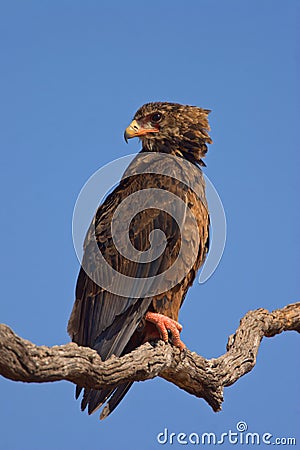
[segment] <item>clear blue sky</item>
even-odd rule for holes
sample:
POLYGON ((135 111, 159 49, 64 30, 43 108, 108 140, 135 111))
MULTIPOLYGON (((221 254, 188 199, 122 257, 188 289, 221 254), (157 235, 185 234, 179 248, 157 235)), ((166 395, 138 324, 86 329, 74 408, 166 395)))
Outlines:
MULTIPOLYGON (((125 145, 122 135, 136 109, 145 102, 157 100, 176 101, 212 109, 211 122, 214 144, 210 146, 205 171, 218 190, 223 202, 228 222, 227 244, 221 263, 213 277, 204 285, 195 284, 187 296, 180 318, 184 326, 182 338, 189 348, 207 357, 216 357, 224 352, 227 338, 237 327, 240 319, 248 310, 263 307, 272 310, 299 299, 297 272, 299 249, 299 75, 297 23, 299 19, 299 3, 295 0, 210 1, 202 0, 153 2, 131 1, 17 1, 0 2, 0 68, 1 228, 1 291, 0 320, 10 326, 20 335, 38 344, 52 345, 67 343, 66 323, 73 303, 75 283, 79 267, 72 244, 71 225, 73 207, 81 187, 91 174, 105 163, 139 149, 138 140, 125 145)), ((88 417, 74 399, 74 386, 66 382, 38 385, 25 385, 0 379, 0 450, 123 450, 160 448, 155 436, 166 427, 172 432, 227 432, 240 420, 248 422, 249 432, 271 432, 274 436, 297 436, 299 420, 299 364, 296 360, 299 336, 292 332, 263 341, 254 370, 225 391, 223 411, 216 414, 204 402, 159 379, 135 385, 109 419, 100 423, 97 414, 88 417)), ((164 448, 183 448, 178 443, 164 448)))

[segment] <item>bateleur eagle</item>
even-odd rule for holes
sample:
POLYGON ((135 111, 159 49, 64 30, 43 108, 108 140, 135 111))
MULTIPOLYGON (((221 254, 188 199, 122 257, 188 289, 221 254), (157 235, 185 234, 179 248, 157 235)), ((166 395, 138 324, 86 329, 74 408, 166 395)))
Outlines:
MULTIPOLYGON (((188 289, 192 285, 197 271, 204 261, 208 251, 209 233, 209 216, 205 195, 205 183, 200 167, 205 165, 202 160, 207 152, 207 144, 212 142, 209 135, 208 110, 192 106, 163 102, 147 103, 139 109, 124 134, 125 140, 139 136, 143 148, 127 169, 120 182, 99 207, 85 238, 83 260, 76 286, 76 298, 68 325, 68 331, 73 341, 82 346, 87 346, 96 350, 104 361, 113 355, 122 356, 146 341, 152 341, 159 338, 170 342, 181 349, 185 347, 180 338, 181 326, 178 322, 178 314, 188 289), (130 242, 141 255, 151 249, 151 231, 159 229, 164 233, 164 251, 150 261, 140 262, 120 255, 112 233, 112 221, 118 207, 133 194, 150 189, 155 190, 153 196, 158 191, 171 193, 171 200, 162 195, 158 205, 148 207, 145 202, 145 211, 138 211, 135 215, 128 212, 130 242), (135 288, 134 281, 129 295, 124 296, 97 283, 97 274, 104 271, 97 254, 99 250, 111 267, 128 277, 141 280, 160 275, 170 268, 177 259, 183 278, 173 271, 170 282, 156 291, 135 288), (196 220, 193 226, 188 214, 183 214, 181 224, 172 217, 172 205, 174 194, 183 202, 196 220), (179 162, 187 161, 192 169, 183 175, 189 180, 190 184, 183 182, 169 169, 170 160, 162 155, 173 157, 180 171, 185 172, 179 162), (184 242, 188 246, 189 252, 179 253, 184 242), (158 156, 157 160, 150 162, 151 155, 158 156), (196 255, 193 261, 189 261, 192 254, 196 255)), ((85 389, 81 404, 82 411, 87 407, 89 415, 106 403, 100 418, 105 418, 114 410, 131 386, 130 381, 116 387, 101 390, 85 389)), ((76 399, 83 388, 77 386, 76 399)), ((135 208, 133 199, 127 209, 135 208)))

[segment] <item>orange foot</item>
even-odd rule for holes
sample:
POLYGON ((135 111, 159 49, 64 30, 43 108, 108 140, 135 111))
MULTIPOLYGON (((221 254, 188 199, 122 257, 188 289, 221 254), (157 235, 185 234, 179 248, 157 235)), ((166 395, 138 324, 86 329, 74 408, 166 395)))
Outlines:
MULTIPOLYGON (((180 340, 180 333, 182 330, 182 325, 176 321, 164 315, 157 313, 151 312, 147 312, 145 319, 149 322, 154 324, 159 333, 159 337, 160 337, 163 341, 168 342, 169 338, 169 331, 171 334, 171 341, 174 345, 182 350, 186 347, 184 343, 180 340)), ((155 338, 153 337, 158 337, 154 332, 151 336, 147 335, 148 341, 150 337, 155 338)))

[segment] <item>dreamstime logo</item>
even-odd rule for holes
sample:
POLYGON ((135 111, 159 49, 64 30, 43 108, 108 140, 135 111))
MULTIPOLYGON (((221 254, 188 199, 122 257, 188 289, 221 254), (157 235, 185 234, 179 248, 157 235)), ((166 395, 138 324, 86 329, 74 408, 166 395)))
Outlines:
POLYGON ((174 444, 189 445, 187 444, 207 446, 214 445, 237 445, 235 444, 250 446, 256 446, 261 444, 270 445, 291 445, 296 446, 296 437, 276 437, 271 433, 267 432, 261 433, 248 431, 248 424, 244 421, 240 421, 235 424, 235 429, 230 429, 225 432, 220 433, 206 432, 199 433, 195 432, 188 433, 182 432, 177 433, 171 432, 168 428, 164 428, 164 431, 157 434, 156 439, 159 444, 168 444, 172 445, 174 444))
MULTIPOLYGON (((159 153, 140 153, 132 155, 128 155, 113 161, 96 171, 82 188, 75 205, 73 217, 73 241, 77 256, 88 276, 98 285, 110 292, 119 296, 134 298, 148 297, 160 294, 170 289, 180 282, 192 268, 198 255, 200 240, 197 220, 186 200, 186 192, 191 190, 207 208, 206 197, 209 207, 211 229, 210 234, 210 249, 199 278, 199 283, 203 283, 212 275, 219 263, 224 249, 226 237, 226 222, 224 210, 220 199, 212 183, 196 166, 184 159, 172 155, 159 153), (118 265, 112 267, 103 256, 95 235, 95 224, 92 220, 98 207, 122 178, 126 184, 126 177, 149 177, 150 173, 153 181, 151 187, 135 190, 123 198, 120 194, 116 201, 110 223, 110 233, 119 258, 124 258, 136 266, 145 267, 145 263, 151 263, 151 271, 145 277, 143 271, 136 270, 139 276, 131 276, 118 271, 118 265), (148 237, 150 247, 143 251, 137 249, 130 238, 130 228, 135 217, 144 211, 151 211, 151 209, 163 211, 166 217, 171 217, 180 231, 180 248, 173 264, 161 273, 154 266, 166 250, 168 243, 168 230, 152 229, 148 237), (170 190, 165 189, 167 185, 157 182, 164 177, 171 177, 170 190), (85 253, 83 258, 83 242, 88 229, 89 238, 85 246, 85 253), (181 196, 176 194, 180 182, 181 196)), ((100 233, 96 224, 96 233, 100 233)))

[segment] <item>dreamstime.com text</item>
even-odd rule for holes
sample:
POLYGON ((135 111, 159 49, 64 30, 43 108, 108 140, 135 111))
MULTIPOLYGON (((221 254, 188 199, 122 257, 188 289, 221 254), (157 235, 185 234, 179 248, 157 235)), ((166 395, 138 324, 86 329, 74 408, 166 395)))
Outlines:
POLYGON ((236 425, 235 430, 230 429, 227 431, 222 433, 206 432, 201 433, 193 432, 189 433, 179 432, 180 433, 171 432, 166 428, 156 436, 157 442, 162 445, 166 444, 199 445, 222 445, 227 444, 234 445, 238 444, 243 445, 282 445, 286 446, 289 445, 296 446, 296 437, 281 437, 275 436, 269 432, 261 433, 250 431, 248 431, 248 424, 244 421, 239 421, 236 425))

